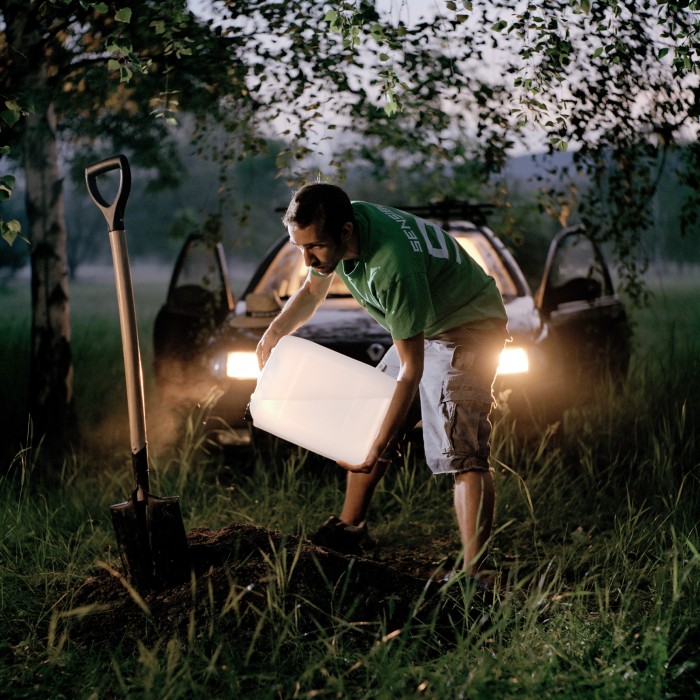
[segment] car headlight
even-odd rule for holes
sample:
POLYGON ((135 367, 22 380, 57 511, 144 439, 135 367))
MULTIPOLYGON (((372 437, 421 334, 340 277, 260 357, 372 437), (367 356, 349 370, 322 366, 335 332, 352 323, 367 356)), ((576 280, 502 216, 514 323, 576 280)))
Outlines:
POLYGON ((529 368, 529 363, 527 351, 523 348, 519 347, 506 347, 501 352, 498 365, 497 374, 515 374, 528 372, 529 368))
POLYGON ((226 376, 233 379, 257 379, 260 372, 256 353, 252 351, 236 351, 227 353, 226 364, 226 376))

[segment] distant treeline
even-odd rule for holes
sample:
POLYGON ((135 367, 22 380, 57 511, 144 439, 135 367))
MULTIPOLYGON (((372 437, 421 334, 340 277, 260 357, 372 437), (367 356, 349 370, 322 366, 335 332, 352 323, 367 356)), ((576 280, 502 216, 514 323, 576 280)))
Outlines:
MULTIPOLYGON (((256 262, 283 232, 280 210, 288 201, 294 187, 277 176, 277 159, 283 144, 269 142, 267 153, 224 166, 194 154, 186 143, 181 142, 182 182, 178 187, 161 188, 151 181, 151 173, 134 170, 132 188, 125 219, 131 258, 172 264, 182 242, 188 233, 198 229, 219 227, 231 264, 256 262)), ((521 156, 510 161, 506 174, 508 208, 495 214, 490 223, 492 228, 507 241, 529 277, 537 279, 550 240, 560 226, 538 208, 537 189, 543 185, 536 157, 521 156)), ((700 248, 697 228, 681 233, 681 212, 684 191, 672 173, 680 154, 672 154, 653 203, 654 229, 641 233, 644 248, 654 263, 700 264, 700 248)), ((108 262, 110 258, 105 222, 89 198, 81 181, 66 181, 65 186, 66 219, 69 235, 69 259, 72 276, 79 275, 80 265, 90 262, 108 262)), ((435 178, 416 170, 393 177, 378 176, 362 166, 349 169, 344 185, 354 199, 372 199, 388 204, 417 204, 426 199, 439 199, 445 192, 434 191, 435 178)), ((28 263, 28 246, 18 239, 13 246, 0 243, 0 281, 28 263)), ((20 219, 23 229, 27 231, 23 185, 19 181, 13 198, 2 204, 3 217, 20 219)), ((463 199, 493 198, 493 193, 460 173, 464 186, 456 185, 457 194, 464 190, 463 199)), ((571 155, 559 153, 557 166, 561 167, 571 155)), ((80 164, 72 170, 80 172, 80 164)))

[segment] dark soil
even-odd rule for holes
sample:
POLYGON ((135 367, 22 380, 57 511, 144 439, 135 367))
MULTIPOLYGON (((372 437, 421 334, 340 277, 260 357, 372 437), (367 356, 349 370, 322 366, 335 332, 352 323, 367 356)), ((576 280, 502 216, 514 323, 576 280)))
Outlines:
POLYGON ((210 622, 225 633, 229 631, 243 642, 254 634, 263 617, 268 624, 271 608, 283 615, 296 608, 300 633, 312 634, 338 620, 392 630, 412 620, 438 626, 441 621, 452 627, 456 616, 465 616, 464 586, 446 586, 430 579, 436 564, 427 558, 411 558, 408 553, 396 552, 392 562, 343 555, 288 535, 254 526, 237 524, 220 530, 194 529, 188 533, 188 544, 196 585, 190 581, 158 592, 142 592, 141 599, 130 588, 119 571, 102 569, 85 581, 72 602, 73 610, 89 605, 90 614, 72 621, 69 635, 75 643, 91 645, 106 643, 110 646, 176 634, 186 637, 194 624, 198 629, 210 622), (270 596, 276 603, 269 605, 270 596))

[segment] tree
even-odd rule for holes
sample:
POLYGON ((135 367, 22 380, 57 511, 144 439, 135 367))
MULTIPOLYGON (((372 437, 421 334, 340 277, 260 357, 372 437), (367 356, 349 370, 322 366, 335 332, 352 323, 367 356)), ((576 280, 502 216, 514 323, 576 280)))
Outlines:
MULTIPOLYGON (((651 227, 653 195, 664 177, 676 178, 681 183, 697 182, 700 99, 700 66, 698 62, 700 26, 698 1, 669 2, 658 0, 554 0, 513 3, 509 0, 448 1, 441 21, 452 27, 452 51, 448 72, 454 77, 454 93, 441 96, 441 111, 470 116, 473 122, 466 132, 475 136, 467 155, 481 163, 485 174, 499 174, 510 147, 535 133, 550 152, 569 149, 574 152, 573 167, 552 168, 551 176, 560 184, 542 191, 542 206, 564 223, 574 211, 595 238, 612 244, 624 286, 633 297, 644 297, 640 279, 649 257, 640 244, 643 232, 651 227), (476 93, 464 80, 484 60, 495 69, 476 93), (685 157, 678 168, 669 172, 669 154, 681 147, 685 157), (585 192, 580 189, 582 179, 589 184, 585 192)), ((404 146, 405 139, 422 134, 420 122, 400 111, 390 124, 377 122, 374 142, 363 145, 363 154, 371 161, 384 163, 388 145, 404 146)), ((393 74, 394 101, 400 108, 412 98, 413 66, 397 55, 388 71, 393 74)), ((344 2, 334 17, 340 31, 350 38, 366 35, 371 29, 352 3, 344 2)), ((699 200, 696 187, 690 191, 684 209, 684 224, 692 224, 699 200)), ((465 156, 459 140, 450 147, 458 158, 465 156)), ((384 40, 391 47, 394 38, 384 40)))
POLYGON ((157 167, 161 178, 173 181, 176 165, 160 145, 167 134, 167 114, 173 94, 164 76, 178 76, 171 82, 182 94, 201 106, 211 93, 211 82, 226 78, 227 47, 219 42, 202 43, 211 66, 206 76, 210 82, 188 67, 188 42, 208 37, 208 29, 195 22, 189 27, 182 3, 141 3, 136 18, 127 7, 110 14, 104 3, 7 0, 0 5, 4 29, 2 48, 4 69, 0 75, 0 90, 5 98, 4 122, 13 129, 3 129, 2 137, 24 169, 32 271, 32 327, 30 385, 30 410, 36 433, 63 442, 73 433, 72 406, 72 375, 66 227, 63 204, 63 179, 59 169, 58 153, 60 144, 100 138, 110 148, 130 146, 136 161, 157 167), (131 50, 135 41, 141 45, 140 55, 131 50), (154 120, 153 113, 166 118, 154 120), (119 27, 130 27, 130 34, 119 27))
MULTIPOLYGON (((613 245, 624 286, 633 297, 643 298, 645 292, 638 275, 646 269, 650 254, 642 247, 643 233, 653 226, 653 198, 663 177, 696 179, 697 171, 685 167, 669 172, 669 154, 683 146, 686 152, 697 148, 700 84, 698 77, 698 2, 608 1, 600 2, 565 2, 543 3, 542 9, 530 7, 500 30, 523 37, 518 54, 522 63, 509 69, 516 76, 515 85, 528 90, 524 102, 535 121, 546 132, 553 147, 575 147, 574 175, 584 175, 590 184, 584 196, 579 198, 580 216, 594 236, 613 245)), ((551 200, 571 201, 562 188, 552 188, 547 194, 551 200)), ((569 172, 561 172, 563 183, 568 180, 569 172)))
MULTIPOLYGON (((596 236, 613 241, 632 290, 636 276, 635 233, 656 182, 664 150, 685 139, 686 126, 697 127, 696 4, 631 0, 520 2, 446 2, 443 15, 410 21, 400 13, 381 16, 372 2, 311 3, 306 0, 209 0, 207 17, 194 14, 184 0, 141 0, 129 7, 82 0, 1 0, 0 91, 5 104, 0 147, 10 146, 26 172, 33 282, 32 367, 32 414, 38 431, 64 435, 71 401, 70 331, 65 229, 57 154, 59 144, 72 146, 78 173, 90 161, 116 150, 127 150, 136 164, 151 168, 161 184, 176 183, 179 174, 168 123, 183 111, 194 116, 193 146, 204 149, 210 128, 225 128, 230 136, 210 152, 222 165, 264 148, 266 139, 284 139, 290 146, 279 156, 279 169, 289 177, 305 175, 309 156, 321 153, 332 138, 335 152, 328 169, 340 176, 357 161, 398 174, 430 169, 447 195, 456 169, 473 171, 486 180, 499 173, 516 143, 527 143, 535 127, 551 149, 575 147, 575 169, 585 171, 593 184, 579 210, 596 236)), ((558 218, 566 218, 568 193, 561 188, 548 192, 558 218)), ((0 196, 11 187, 10 179, 1 179, 0 196)))

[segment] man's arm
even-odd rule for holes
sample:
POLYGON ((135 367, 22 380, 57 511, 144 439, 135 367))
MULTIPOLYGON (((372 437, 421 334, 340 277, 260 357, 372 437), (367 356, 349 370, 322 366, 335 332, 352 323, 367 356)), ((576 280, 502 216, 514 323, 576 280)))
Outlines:
POLYGON ((372 471, 380 459, 382 454, 397 436, 399 431, 402 427, 412 403, 417 393, 424 366, 424 334, 421 333, 408 339, 394 341, 400 360, 400 367, 396 387, 387 412, 374 442, 365 461, 358 465, 352 465, 342 462, 337 463, 348 471, 367 473, 372 471))
POLYGON ((270 325, 258 343, 256 351, 260 368, 264 366, 271 352, 281 337, 292 333, 310 319, 326 297, 330 288, 334 275, 320 276, 312 275, 310 271, 302 285, 288 300, 282 310, 270 325))

